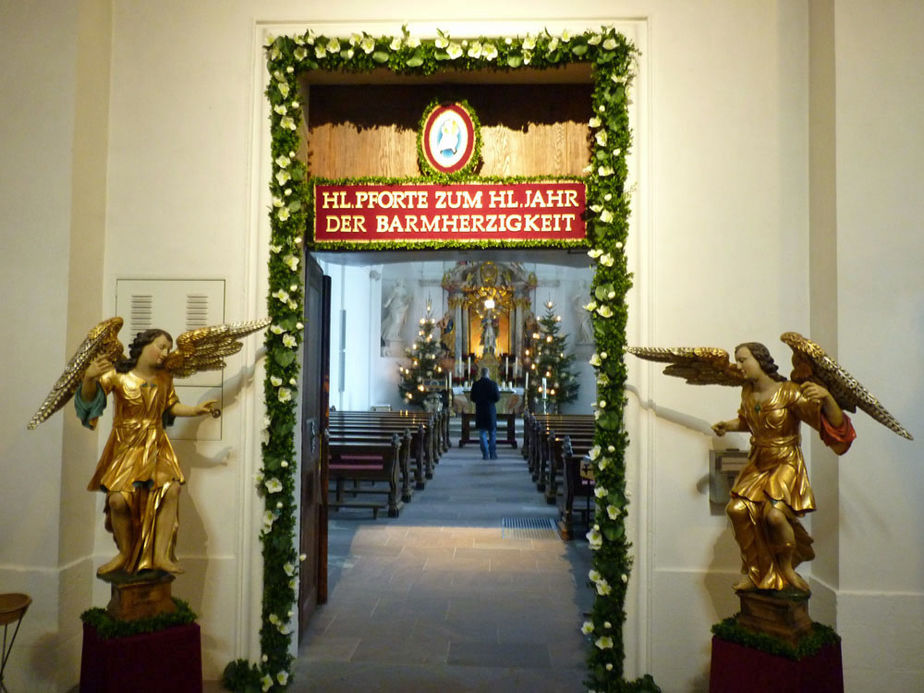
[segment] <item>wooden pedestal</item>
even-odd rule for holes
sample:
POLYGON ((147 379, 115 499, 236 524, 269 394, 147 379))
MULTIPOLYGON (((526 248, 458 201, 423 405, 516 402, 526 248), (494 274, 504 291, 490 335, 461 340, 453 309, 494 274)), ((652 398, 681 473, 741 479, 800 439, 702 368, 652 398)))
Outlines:
POLYGON ((757 693, 843 693, 843 674, 840 642, 823 647, 816 655, 797 661, 770 654, 748 647, 713 637, 709 693, 737 693, 743 691, 757 693))
POLYGON ((176 693, 202 693, 202 679, 200 629, 196 623, 172 627, 160 631, 101 641, 92 625, 84 623, 80 681, 80 691, 110 693, 129 691, 136 693, 162 693, 167 690, 176 693))
POLYGON ((143 578, 120 579, 114 578, 106 580, 111 583, 111 599, 106 609, 113 618, 126 621, 152 617, 164 613, 173 613, 178 609, 172 598, 171 589, 175 576, 158 570, 143 578))
POLYGON ((739 625, 753 631, 766 633, 782 640, 795 647, 801 638, 812 631, 812 622, 808 612, 808 595, 790 596, 779 596, 753 591, 739 591, 740 611, 737 620, 739 625))

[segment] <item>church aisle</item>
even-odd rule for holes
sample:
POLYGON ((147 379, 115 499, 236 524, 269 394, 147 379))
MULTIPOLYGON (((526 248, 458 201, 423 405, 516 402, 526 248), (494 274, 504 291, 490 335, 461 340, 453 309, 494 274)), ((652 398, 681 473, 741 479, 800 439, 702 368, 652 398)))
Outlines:
POLYGON ((557 512, 534 487, 519 450, 499 446, 499 460, 483 461, 477 444, 445 452, 431 480, 404 507, 399 518, 371 519, 368 509, 333 512, 330 524, 329 601, 315 612, 293 668, 295 691, 584 691, 586 641, 579 629, 594 597, 586 585, 590 559, 585 541, 561 542, 553 528, 557 512))

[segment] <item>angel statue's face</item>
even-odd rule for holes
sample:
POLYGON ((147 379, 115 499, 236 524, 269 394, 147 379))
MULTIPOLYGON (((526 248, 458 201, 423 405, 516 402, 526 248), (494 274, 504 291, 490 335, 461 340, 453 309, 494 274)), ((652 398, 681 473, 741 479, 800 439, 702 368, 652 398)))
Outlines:
POLYGON ((142 350, 139 360, 139 364, 143 363, 146 365, 157 368, 162 367, 164 362, 172 347, 172 341, 165 336, 161 334, 153 341, 145 346, 142 350))
POLYGON ((754 357, 751 352, 747 347, 740 347, 735 354, 736 361, 740 369, 748 380, 752 382, 756 381, 764 373, 759 363, 754 357))

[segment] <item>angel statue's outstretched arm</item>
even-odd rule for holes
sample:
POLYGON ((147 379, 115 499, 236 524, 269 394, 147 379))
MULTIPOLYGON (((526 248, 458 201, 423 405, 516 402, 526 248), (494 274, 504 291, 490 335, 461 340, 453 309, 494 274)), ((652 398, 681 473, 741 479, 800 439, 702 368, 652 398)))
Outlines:
POLYGON ((720 437, 724 436, 728 432, 742 432, 747 431, 746 425, 738 418, 730 419, 731 420, 720 421, 712 425, 712 429, 715 434, 720 437))

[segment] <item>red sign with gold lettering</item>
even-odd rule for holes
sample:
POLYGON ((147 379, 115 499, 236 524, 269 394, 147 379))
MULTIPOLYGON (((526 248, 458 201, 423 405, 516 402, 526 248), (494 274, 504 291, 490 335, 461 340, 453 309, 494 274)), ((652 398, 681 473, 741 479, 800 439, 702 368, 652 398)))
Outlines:
POLYGON ((434 184, 426 183, 376 184, 328 184, 317 182, 314 187, 314 242, 320 244, 379 242, 479 242, 490 240, 513 244, 530 241, 557 241, 579 243, 587 236, 583 216, 586 204, 585 184, 577 181, 551 181, 547 182, 434 184))

